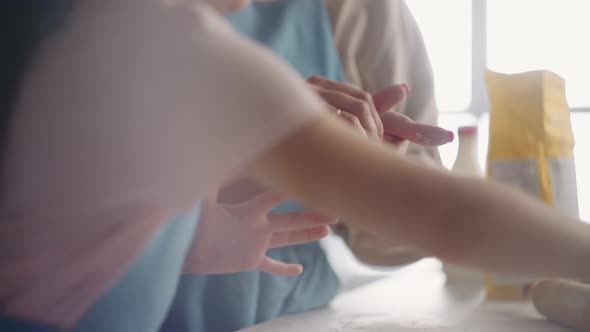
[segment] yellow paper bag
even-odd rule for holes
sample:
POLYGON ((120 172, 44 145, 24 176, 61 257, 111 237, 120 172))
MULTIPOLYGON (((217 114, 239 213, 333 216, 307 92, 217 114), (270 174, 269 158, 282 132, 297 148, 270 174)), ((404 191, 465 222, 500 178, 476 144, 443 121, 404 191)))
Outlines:
MULTIPOLYGON (((487 170, 488 177, 520 189, 538 198, 572 216, 578 216, 577 191, 573 151, 574 141, 570 119, 570 112, 565 95, 565 81, 554 73, 546 71, 536 71, 510 75, 488 71, 486 76, 491 106, 490 119, 490 131, 487 170)), ((516 299, 523 297, 523 288, 530 280, 487 274, 486 285, 489 298, 516 299)))

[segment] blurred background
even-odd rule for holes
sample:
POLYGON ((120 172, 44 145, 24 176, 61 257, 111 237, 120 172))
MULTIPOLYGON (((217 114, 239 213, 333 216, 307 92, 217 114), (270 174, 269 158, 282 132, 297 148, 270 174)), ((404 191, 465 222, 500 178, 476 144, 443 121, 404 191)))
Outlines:
MULTIPOLYGON (((575 150, 580 214, 582 219, 590 222, 590 158, 583 155, 590 153, 590 42, 590 0, 406 0, 422 31, 433 66, 437 100, 441 112, 439 120, 442 126, 455 131, 460 125, 479 125, 479 148, 480 164, 485 167, 488 137, 489 107, 483 74, 486 68, 503 73, 516 73, 525 71, 542 69, 554 71, 566 80, 568 102, 572 112, 572 121, 576 144, 575 150)), ((442 159, 445 166, 451 168, 456 156, 458 145, 457 141, 440 149, 442 159)))

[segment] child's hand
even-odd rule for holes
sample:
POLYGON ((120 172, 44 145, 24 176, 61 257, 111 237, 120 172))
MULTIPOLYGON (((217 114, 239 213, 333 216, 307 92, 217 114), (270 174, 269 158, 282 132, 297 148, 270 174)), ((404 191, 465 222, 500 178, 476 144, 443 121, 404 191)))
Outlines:
POLYGON ((243 203, 234 205, 220 205, 211 200, 205 202, 200 223, 186 262, 184 272, 190 274, 224 274, 257 269, 265 272, 287 276, 294 276, 302 273, 303 267, 298 264, 289 264, 271 259, 264 254, 270 248, 286 246, 319 240, 328 235, 329 231, 327 225, 335 223, 335 219, 327 218, 311 212, 296 212, 268 215, 269 211, 284 201, 283 197, 275 193, 265 192, 243 203))

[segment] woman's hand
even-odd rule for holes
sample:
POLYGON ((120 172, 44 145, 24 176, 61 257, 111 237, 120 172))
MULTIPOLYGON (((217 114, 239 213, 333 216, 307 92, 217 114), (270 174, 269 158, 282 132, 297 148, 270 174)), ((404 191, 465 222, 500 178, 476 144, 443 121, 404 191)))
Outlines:
MULTIPOLYGON (((409 88, 404 84, 387 87, 373 95, 348 85, 333 81, 320 77, 313 77, 308 80, 309 86, 318 93, 339 118, 347 122, 361 134, 365 137, 382 137, 384 142, 401 154, 405 154, 409 141, 419 145, 434 146, 442 145, 452 141, 454 136, 452 132, 435 126, 417 123, 401 113, 396 112, 392 109, 409 95, 409 88), (374 110, 379 116, 376 120, 373 116, 374 110), (383 130, 381 135, 379 127, 383 130)), ((243 177, 230 182, 221 189, 218 198, 220 202, 227 204, 233 204, 245 201, 268 190, 268 189, 252 180, 243 177)))
POLYGON ((384 129, 384 141, 395 144, 400 142, 407 141, 424 146, 441 146, 454 140, 454 133, 436 126, 417 123, 405 115, 391 110, 409 94, 409 89, 405 84, 388 87, 380 91, 373 96, 374 103, 383 123, 384 129))
POLYGON ((364 136, 381 139, 385 142, 392 144, 398 152, 405 153, 409 141, 419 145, 432 146, 438 146, 451 142, 454 138, 453 133, 440 127, 417 123, 401 113, 394 112, 393 108, 406 98, 409 94, 409 88, 405 84, 389 86, 373 95, 349 85, 333 81, 320 77, 313 77, 308 80, 309 85, 316 91, 339 117, 353 126, 360 133, 364 136), (374 116, 375 112, 378 116, 377 120, 374 116))
POLYGON ((327 236, 329 232, 327 225, 335 223, 334 219, 324 217, 312 212, 294 212, 268 215, 270 211, 285 200, 280 194, 265 192, 239 204, 229 205, 218 204, 215 200, 208 200, 204 203, 202 215, 197 232, 185 264, 184 272, 188 274, 221 274, 238 272, 250 270, 259 270, 277 275, 292 276, 298 275, 304 270, 300 264, 289 264, 271 259, 265 254, 268 249, 315 241, 327 236))
POLYGON ((382 141, 384 132, 383 125, 371 95, 367 92, 352 86, 317 76, 313 76, 307 80, 310 87, 323 98, 333 111, 337 113, 340 118, 349 123, 355 128, 364 136, 380 141, 382 141))

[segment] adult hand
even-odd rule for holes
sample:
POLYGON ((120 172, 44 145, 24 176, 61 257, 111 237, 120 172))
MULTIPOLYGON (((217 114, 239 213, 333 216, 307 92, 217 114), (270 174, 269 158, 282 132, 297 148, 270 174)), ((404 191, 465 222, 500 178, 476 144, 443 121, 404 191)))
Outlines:
POLYGON ((329 106, 340 118, 349 123, 362 135, 384 141, 393 145, 399 152, 405 152, 405 148, 409 142, 427 146, 438 146, 451 142, 454 138, 453 133, 440 127, 417 123, 401 113, 394 112, 393 108, 409 95, 409 87, 405 84, 389 86, 373 95, 367 92, 349 85, 333 81, 322 77, 315 76, 308 79, 308 83, 324 100, 329 106))
POLYGON ((307 80, 310 87, 318 93, 331 108, 334 111, 338 114, 340 118, 349 123, 363 135, 379 141, 383 141, 383 126, 372 97, 370 93, 357 88, 350 85, 334 81, 318 76, 313 76, 307 80))
POLYGON ((238 272, 250 270, 259 270, 277 275, 294 276, 302 273, 303 267, 298 264, 289 264, 272 259, 266 256, 266 251, 271 248, 287 246, 319 240, 330 233, 327 225, 335 223, 335 219, 325 217, 316 213, 304 211, 268 215, 270 211, 285 200, 280 194, 265 192, 240 204, 230 205, 219 204, 214 200, 207 200, 204 204, 200 223, 185 263, 184 272, 188 274, 221 274, 238 272))
POLYGON ((377 110, 380 115, 384 128, 384 141, 397 147, 398 151, 402 149, 404 153, 409 141, 419 145, 426 146, 439 146, 453 141, 454 137, 453 132, 447 130, 436 126, 418 123, 401 113, 391 110, 409 94, 409 88, 404 84, 387 87, 374 95, 372 97, 377 110))

